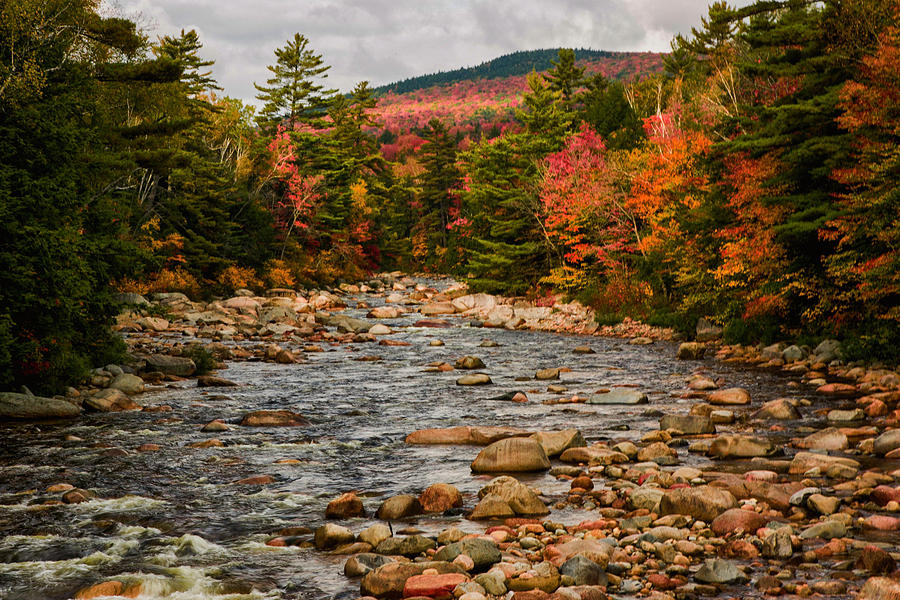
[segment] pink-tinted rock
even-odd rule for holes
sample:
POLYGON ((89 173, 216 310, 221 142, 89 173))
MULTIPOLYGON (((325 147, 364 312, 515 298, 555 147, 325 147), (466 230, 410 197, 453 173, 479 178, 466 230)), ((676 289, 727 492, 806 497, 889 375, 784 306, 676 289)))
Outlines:
POLYGON ((740 530, 749 533, 754 532, 765 525, 767 520, 764 516, 753 511, 746 510, 739 508, 734 508, 725 511, 714 519, 711 524, 711 528, 716 535, 722 536, 740 530))
POLYGON ((408 598, 417 596, 435 598, 451 598, 454 587, 469 580, 468 576, 460 573, 446 573, 448 574, 426 575, 414 575, 406 580, 403 591, 403 597, 408 598))
POLYGON ((647 580, 655 590, 671 590, 677 588, 677 582, 673 580, 664 574, 660 573, 651 573, 647 576, 647 580))
POLYGON ((415 322, 413 325, 415 327, 438 328, 449 328, 453 326, 452 322, 442 319, 423 319, 415 322))
POLYGON ((239 480, 234 482, 235 484, 240 485, 262 485, 272 483, 275 481, 273 477, 269 475, 258 475, 239 480))
POLYGON ((873 529, 880 531, 895 531, 900 530, 900 518, 893 517, 885 515, 871 515, 864 520, 863 525, 864 528, 873 529))
POLYGON ((751 471, 748 471, 744 476, 747 481, 772 483, 778 480, 778 475, 775 471, 762 470, 755 470, 751 471))
POLYGON ((855 385, 842 383, 831 383, 820 386, 817 390, 817 393, 842 396, 852 395, 857 393, 857 388, 855 385))
POLYGON ((759 550, 751 543, 742 539, 734 539, 723 546, 719 548, 719 556, 724 558, 733 559, 751 560, 759 557, 759 550))
POLYGON ((242 418, 241 425, 245 426, 262 427, 285 426, 305 426, 311 424, 302 415, 286 410, 261 410, 248 413, 242 418))
POLYGON ((872 490, 871 496, 873 501, 880 506, 885 506, 888 502, 893 501, 900 502, 900 488, 894 488, 884 485, 880 485, 872 490))

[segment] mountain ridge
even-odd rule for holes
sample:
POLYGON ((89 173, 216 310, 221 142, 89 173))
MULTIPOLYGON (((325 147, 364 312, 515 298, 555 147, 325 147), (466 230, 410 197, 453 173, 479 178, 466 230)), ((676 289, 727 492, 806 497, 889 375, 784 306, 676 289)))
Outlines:
MULTIPOLYGON (((551 61, 557 58, 560 47, 547 49, 523 50, 505 54, 470 67, 462 67, 448 71, 441 71, 415 76, 376 87, 374 91, 379 94, 393 93, 402 94, 437 86, 481 79, 498 79, 526 75, 532 71, 542 72, 552 68, 551 61)), ((661 56, 663 53, 645 51, 641 52, 624 52, 597 50, 581 48, 575 49, 576 59, 578 63, 616 62, 638 57, 661 56)), ((612 75, 614 79, 625 78, 633 73, 626 69, 612 75)))

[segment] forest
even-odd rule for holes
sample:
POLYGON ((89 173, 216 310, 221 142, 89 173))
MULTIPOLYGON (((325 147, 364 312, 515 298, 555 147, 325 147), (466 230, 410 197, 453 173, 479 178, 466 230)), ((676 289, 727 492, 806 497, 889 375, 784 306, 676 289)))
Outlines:
POLYGON ((362 279, 376 270, 397 269, 454 275, 475 290, 537 299, 561 293, 591 306, 610 323, 628 316, 690 332, 700 316, 724 327, 727 340, 747 343, 839 337, 849 357, 896 361, 900 353, 900 8, 898 0, 760 0, 738 10, 718 1, 690 32, 672 39, 671 52, 635 67, 630 77, 589 68, 573 50, 561 49, 546 71, 508 78, 459 81, 400 93, 378 94, 363 81, 347 94, 328 88, 328 65, 300 32, 274 51, 267 81, 256 82, 260 109, 226 96, 210 75, 212 65, 195 30, 151 39, 130 20, 102 16, 93 0, 9 0, 0 7, 0 388, 55 392, 124 352, 111 327, 122 293, 180 292, 203 298, 243 288, 322 286, 362 279))
MULTIPOLYGON (((543 72, 553 67, 552 63, 558 56, 558 49, 543 49, 539 50, 517 51, 482 63, 473 67, 468 67, 413 77, 375 88, 375 92, 392 92, 400 94, 432 87, 476 79, 496 79, 527 75, 533 71, 543 72)), ((643 58, 641 54, 652 55, 656 53, 609 52, 580 48, 575 51, 580 61, 603 63, 607 70, 621 69, 616 75, 625 78, 636 73, 631 67, 635 59, 643 58)), ((659 65, 661 71, 661 61, 659 65)))

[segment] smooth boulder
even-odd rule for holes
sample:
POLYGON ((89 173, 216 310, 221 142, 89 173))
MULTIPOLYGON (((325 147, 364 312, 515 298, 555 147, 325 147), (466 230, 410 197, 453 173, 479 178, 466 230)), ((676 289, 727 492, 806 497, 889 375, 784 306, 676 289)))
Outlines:
POLYGON ((646 394, 637 390, 622 388, 617 388, 605 393, 593 394, 588 397, 587 404, 614 405, 635 405, 648 403, 648 398, 646 394))
POLYGON ((408 579, 414 576, 423 574, 425 570, 434 569, 438 574, 453 573, 462 573, 463 569, 456 564, 438 561, 428 561, 430 562, 406 563, 395 562, 383 565, 368 573, 362 579, 360 589, 362 595, 380 598, 394 599, 402 597, 405 584, 408 579))
POLYGON ((719 390, 709 393, 706 398, 708 403, 714 405, 737 406, 750 404, 751 400, 749 393, 744 388, 729 388, 727 389, 719 390))
POLYGON ((248 413, 243 417, 240 424, 243 426, 258 427, 287 427, 306 426, 311 423, 301 415, 287 410, 261 410, 248 413))
POLYGON ((747 458, 768 456, 776 451, 776 446, 772 441, 766 438, 740 435, 723 435, 712 441, 707 455, 716 458, 747 458))
POLYGON ((469 538, 453 543, 449 544, 440 549, 434 556, 434 560, 451 562, 461 554, 468 556, 474 563, 474 568, 479 570, 499 562, 502 558, 501 553, 496 543, 491 540, 480 538, 469 538))
POLYGON ((763 420, 794 420, 800 418, 800 414, 793 402, 785 398, 781 398, 766 402, 757 412, 753 414, 753 418, 763 420))
POLYGON ((669 491, 660 499, 659 509, 661 515, 678 514, 688 515, 708 523, 727 510, 737 507, 737 501, 730 491, 708 486, 700 486, 689 488, 682 488, 669 491))
POLYGON ((530 437, 538 442, 544 449, 548 457, 554 457, 558 456, 570 448, 583 447, 587 445, 582 433, 577 429, 566 429, 561 431, 545 432, 537 432, 530 437))
POLYGON ((523 472, 547 470, 551 465, 548 457, 544 449, 536 440, 527 438, 508 438, 493 443, 482 450, 471 464, 471 470, 475 473, 506 472, 523 472))
POLYGON ((881 456, 900 448, 900 429, 892 429, 885 432, 875 438, 873 448, 874 453, 881 456))
POLYGON ((767 518, 756 512, 739 508, 733 508, 727 510, 715 518, 711 524, 711 528, 716 535, 723 536, 727 534, 741 530, 747 533, 753 533, 767 523, 767 518))
POLYGON ((128 395, 140 394, 144 392, 144 383, 141 378, 131 374, 123 373, 116 376, 109 385, 109 388, 118 390, 128 395))
POLYGON ((329 502, 326 508, 325 514, 326 518, 335 519, 341 519, 365 516, 365 511, 362 500, 357 496, 355 492, 348 492, 329 502))
POLYGON ((179 377, 189 377, 197 370, 194 361, 188 358, 157 354, 144 357, 147 371, 156 371, 168 375, 173 375, 179 377))
POLYGON ((383 520, 394 520, 417 515, 422 513, 422 507, 417 497, 407 494, 401 494, 389 498, 382 502, 376 513, 376 518, 383 520))
POLYGON ((665 415, 659 419, 659 428, 662 430, 674 430, 679 431, 685 435, 698 435, 715 433, 716 429, 710 417, 701 415, 665 415))
POLYGON ((462 506, 463 502, 462 496, 458 489, 454 486, 446 483, 437 483, 430 486, 420 494, 418 500, 424 512, 442 512, 462 506))
POLYGON ((494 479, 479 491, 478 497, 484 499, 491 497, 499 499, 506 503, 516 515, 549 515, 549 510, 533 490, 513 477, 509 476, 501 476, 494 479))
POLYGON ((456 384, 462 386, 466 386, 487 385, 492 383, 491 379, 487 374, 479 373, 474 374, 464 375, 456 380, 456 384))
POLYGON ((125 394, 119 390, 111 388, 107 388, 83 400, 86 407, 99 412, 119 412, 133 410, 140 410, 142 407, 135 402, 125 394))
POLYGON ((79 407, 63 399, 51 398, 9 392, 0 392, 0 419, 37 419, 70 418, 80 415, 83 410, 79 407))

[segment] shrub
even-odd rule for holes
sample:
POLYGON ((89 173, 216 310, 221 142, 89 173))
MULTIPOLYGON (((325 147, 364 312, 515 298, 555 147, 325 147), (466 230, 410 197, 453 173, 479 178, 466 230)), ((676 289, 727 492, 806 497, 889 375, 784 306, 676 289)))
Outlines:
POLYGON ((165 292, 180 292, 185 294, 191 298, 195 298, 201 295, 202 288, 200 282, 192 274, 185 270, 180 268, 173 269, 163 269, 149 280, 147 289, 148 293, 165 292))
POLYGON ((286 288, 291 289, 295 287, 296 283, 296 278, 285 260, 273 259, 266 263, 265 272, 263 277, 266 285, 271 288, 286 288))
POLYGON ((861 325, 853 335, 842 340, 842 348, 845 359, 849 361, 862 360, 868 362, 875 360, 881 360, 891 364, 900 364, 900 323, 883 319, 876 319, 861 325))
MULTIPOLYGON (((218 277, 217 281, 223 289, 223 291, 232 291, 244 288, 259 290, 263 287, 263 282, 258 278, 254 269, 247 267, 240 267, 235 265, 231 265, 222 271, 218 277)), ((282 286, 273 286, 277 288, 282 286)))
POLYGON ((214 356, 206 348, 199 344, 192 344, 182 351, 182 357, 191 359, 196 364, 196 375, 202 375, 208 373, 217 367, 217 362, 214 356))

